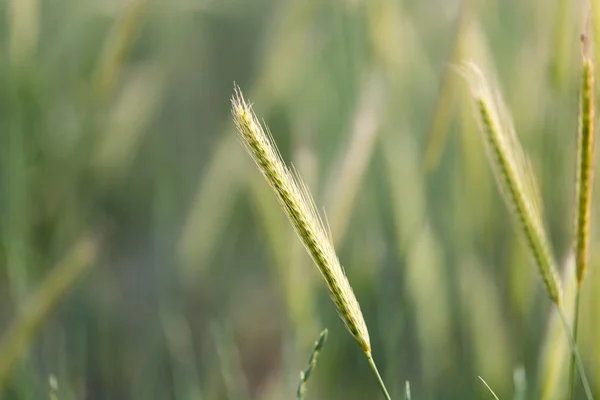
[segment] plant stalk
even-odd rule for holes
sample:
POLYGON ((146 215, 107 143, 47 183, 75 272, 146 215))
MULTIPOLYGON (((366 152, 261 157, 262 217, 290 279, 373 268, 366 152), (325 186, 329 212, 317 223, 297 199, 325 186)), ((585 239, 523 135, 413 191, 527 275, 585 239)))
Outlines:
POLYGON ((369 351, 366 355, 372 370, 376 376, 379 385, 382 392, 386 399, 387 400, 391 400, 391 398, 380 375, 373 358, 371 353, 369 351))
POLYGON ((574 359, 586 396, 587 400, 593 400, 593 396, 591 390, 584 368, 583 363, 578 350, 577 345, 575 341, 571 327, 569 326, 568 319, 563 307, 557 304, 557 308, 559 313, 560 318, 562 322, 571 347, 572 357, 574 359))
MULTIPOLYGON (((580 300, 581 286, 578 284, 576 291, 574 310, 573 323, 573 340, 576 346, 577 344, 578 336, 579 314, 580 300)), ((575 372, 576 361, 574 356, 572 353, 570 362, 569 381, 568 380, 569 394, 568 399, 571 400, 573 399, 575 388, 575 378, 576 370, 575 372)))

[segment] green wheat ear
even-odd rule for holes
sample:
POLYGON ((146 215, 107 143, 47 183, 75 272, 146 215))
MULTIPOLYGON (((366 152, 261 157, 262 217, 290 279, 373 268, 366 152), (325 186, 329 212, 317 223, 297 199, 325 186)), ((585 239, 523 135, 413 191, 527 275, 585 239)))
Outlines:
POLYGON ((477 118, 480 124, 487 151, 488 159, 492 167, 497 184, 511 213, 516 220, 523 235, 528 248, 542 277, 548 294, 553 302, 560 306, 562 294, 561 285, 554 258, 552 254, 543 220, 540 197, 531 167, 516 136, 509 116, 503 105, 499 95, 494 95, 479 68, 473 64, 466 64, 462 71, 467 79, 476 108, 477 118))
POLYGON ((241 137, 246 148, 256 163, 259 169, 271 187, 300 239, 321 273, 326 283, 341 318, 348 329, 365 352, 369 353, 371 349, 369 335, 361 310, 335 252, 331 239, 327 233, 311 196, 298 174, 289 170, 283 162, 270 134, 266 133, 254 114, 249 104, 245 102, 239 87, 232 101, 233 109, 233 117, 241 137))
POLYGON ((244 99, 240 90, 237 86, 232 100, 232 115, 245 148, 252 157, 260 171, 270 186, 298 236, 322 275, 329 290, 331 297, 344 324, 363 350, 376 376, 383 393, 389 400, 389 395, 374 364, 368 331, 358 302, 336 254, 331 236, 326 230, 309 191, 296 171, 291 171, 284 163, 269 132, 259 123, 250 105, 244 99))

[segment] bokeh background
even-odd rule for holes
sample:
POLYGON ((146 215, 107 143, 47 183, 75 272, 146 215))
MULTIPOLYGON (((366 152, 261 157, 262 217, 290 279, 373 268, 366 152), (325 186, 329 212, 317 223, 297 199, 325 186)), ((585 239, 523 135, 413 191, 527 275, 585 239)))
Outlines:
MULTIPOLYGON (((320 277, 234 132, 229 103, 236 82, 269 126, 285 160, 298 168, 328 221, 341 260, 366 316, 376 360, 394 399, 402 398, 405 380, 410 380, 414 399, 491 398, 477 376, 482 376, 502 399, 565 399, 568 358, 566 340, 535 270, 496 189, 463 80, 456 68, 463 59, 475 60, 499 86, 538 177, 554 251, 567 280, 572 276, 570 256, 581 33, 589 16, 587 1, 551 0, 5 0, 0 2, 0 322, 5 339, 0 356, 0 381, 5 399, 292 399, 318 332, 327 327, 330 335, 309 385, 308 399, 376 399, 381 395, 362 353, 338 318, 320 277)), ((596 396, 600 396, 600 286, 599 219, 593 218, 591 269, 584 284, 580 349, 596 396)))

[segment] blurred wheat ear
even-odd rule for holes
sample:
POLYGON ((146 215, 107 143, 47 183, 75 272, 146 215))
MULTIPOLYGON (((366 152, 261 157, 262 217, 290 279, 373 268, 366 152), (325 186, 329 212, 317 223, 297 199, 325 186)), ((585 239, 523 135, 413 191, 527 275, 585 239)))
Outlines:
POLYGON ((463 72, 467 78, 476 109, 477 118, 479 122, 486 147, 488 159, 492 168, 500 191, 511 213, 517 222, 536 265, 543 279, 548 295, 555 304, 560 305, 562 294, 561 284, 544 225, 541 207, 541 202, 535 180, 529 163, 513 129, 507 111, 500 114, 498 110, 504 111, 498 95, 494 95, 479 68, 473 64, 467 64, 463 72))
POLYGON ((588 265, 589 255, 589 237, 591 217, 594 164, 595 131, 594 122, 595 115, 594 82, 594 66, 589 50, 588 36, 582 36, 584 49, 582 59, 582 85, 580 91, 580 103, 577 165, 576 191, 575 236, 576 276, 579 287, 582 283, 588 265))
POLYGON ((146 7, 148 4, 148 0, 130 0, 124 7, 124 12, 120 20, 116 23, 110 37, 106 40, 104 51, 95 73, 94 86, 94 91, 95 99, 101 102, 105 101, 113 92, 123 68, 125 57, 131 48, 138 32, 146 7))
POLYGON ((479 68, 473 62, 464 66, 463 73, 467 79, 476 108, 477 119, 480 124, 487 152, 489 162, 494 172, 497 184, 511 213, 517 221, 526 243, 542 277, 549 297, 554 302, 568 337, 572 352, 588 399, 593 398, 573 335, 573 331, 568 322, 562 300, 562 287, 543 221, 540 197, 531 167, 517 138, 508 112, 505 108, 498 93, 492 91, 479 68))
POLYGON ((372 358, 369 334, 358 302, 335 252, 332 239, 325 229, 309 190, 302 181, 298 173, 287 168, 283 161, 269 132, 258 121, 250 105, 244 99, 240 89, 236 87, 232 102, 232 115, 245 148, 252 157, 260 171, 270 186, 298 236, 320 272, 326 283, 333 301, 344 324, 363 350, 378 380, 379 385, 387 399, 390 398, 372 358))
MULTIPOLYGON (((573 334, 575 342, 577 341, 579 320, 579 310, 581 287, 589 261, 589 243, 593 186, 594 164, 595 129, 594 120, 595 116, 594 79, 594 68, 592 58, 590 54, 590 38, 585 34, 581 36, 583 49, 582 54, 582 80, 580 92, 579 128, 577 150, 575 213, 574 248, 576 266, 575 270, 577 283, 573 324, 573 334)), ((575 361, 572 357, 569 378, 569 399, 573 398, 575 369, 575 361)))
POLYGON ((41 1, 37 0, 11 0, 8 5, 10 14, 9 21, 10 33, 9 38, 9 52, 11 61, 16 67, 20 67, 31 59, 36 50, 39 38, 41 5, 41 1))

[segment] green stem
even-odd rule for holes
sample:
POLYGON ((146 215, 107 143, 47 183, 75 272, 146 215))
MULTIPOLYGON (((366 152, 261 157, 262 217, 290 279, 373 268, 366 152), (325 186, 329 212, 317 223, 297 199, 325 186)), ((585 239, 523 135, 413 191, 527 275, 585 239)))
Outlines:
MULTIPOLYGON (((577 345, 578 335, 579 315, 580 295, 581 289, 579 284, 576 291, 574 311, 573 322, 573 340, 576 346, 577 345)), ((569 378, 569 394, 568 399, 572 400, 575 388, 575 367, 576 361, 573 353, 571 356, 569 378)))
POLYGON ((496 394, 483 378, 480 375, 479 378, 483 383, 489 391, 493 396, 495 400, 499 400, 498 396, 496 394))
POLYGON ((578 351, 576 343, 573 336, 573 332, 569 325, 567 316, 562 306, 557 305, 558 312, 562 322, 569 341, 573 357, 577 366, 578 372, 581 379, 582 384, 588 400, 593 400, 593 396, 590 387, 579 352, 578 351))
POLYGON ((391 400, 391 398, 380 375, 372 356, 370 352, 366 353, 369 363, 372 369, 375 374, 382 392, 387 400, 391 400))

